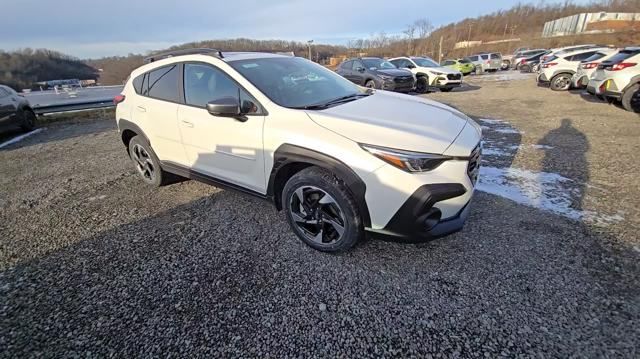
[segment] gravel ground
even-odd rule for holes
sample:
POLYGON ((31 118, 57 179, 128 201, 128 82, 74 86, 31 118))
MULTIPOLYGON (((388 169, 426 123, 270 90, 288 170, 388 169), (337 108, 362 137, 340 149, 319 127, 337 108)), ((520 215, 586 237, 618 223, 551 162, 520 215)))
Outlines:
POLYGON ((343 255, 325 255, 307 248, 290 233, 284 217, 264 201, 190 181, 155 190, 148 188, 136 177, 117 136, 113 122, 101 120, 49 125, 46 130, 0 150, 0 335, 0 357, 190 356, 243 357, 500 357, 639 357, 640 345, 640 303, 637 194, 640 186, 637 177, 640 123, 636 116, 604 104, 584 102, 578 94, 558 94, 535 86, 530 78, 501 82, 497 75, 471 79, 466 91, 426 95, 453 105, 478 118, 503 119, 519 132, 500 137, 495 127, 487 131, 504 149, 520 146, 506 157, 487 155, 485 165, 560 173, 582 185, 577 193, 581 209, 601 213, 623 213, 617 222, 594 225, 478 191, 467 226, 457 234, 423 244, 404 244, 369 240, 343 255), (563 151, 557 158, 523 147, 543 140, 563 151), (564 118, 570 119, 575 131, 556 131, 564 118))

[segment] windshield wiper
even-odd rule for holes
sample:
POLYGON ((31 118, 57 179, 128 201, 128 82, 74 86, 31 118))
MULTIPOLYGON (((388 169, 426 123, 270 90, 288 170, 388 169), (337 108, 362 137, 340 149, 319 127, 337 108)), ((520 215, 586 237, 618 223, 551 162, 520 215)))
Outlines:
POLYGON ((299 109, 314 110, 327 108, 333 105, 336 105, 342 103, 349 102, 361 97, 365 97, 371 95, 372 93, 369 92, 365 93, 357 93, 339 97, 323 103, 304 106, 298 107, 293 108, 299 109))

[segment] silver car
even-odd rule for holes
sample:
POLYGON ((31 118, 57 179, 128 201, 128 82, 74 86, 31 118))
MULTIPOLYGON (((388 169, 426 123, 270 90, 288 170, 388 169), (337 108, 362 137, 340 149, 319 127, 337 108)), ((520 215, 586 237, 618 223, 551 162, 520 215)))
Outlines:
POLYGON ((502 55, 499 53, 483 53, 469 56, 467 58, 474 64, 476 69, 475 73, 492 72, 499 71, 502 67, 502 55))

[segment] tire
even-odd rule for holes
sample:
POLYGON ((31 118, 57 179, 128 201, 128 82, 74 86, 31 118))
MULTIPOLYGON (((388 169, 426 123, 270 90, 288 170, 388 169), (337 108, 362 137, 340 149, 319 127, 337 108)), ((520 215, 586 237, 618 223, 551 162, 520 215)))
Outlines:
POLYGON ((138 173, 145 183, 154 187, 159 187, 169 183, 175 177, 161 169, 159 160, 146 140, 140 136, 134 136, 129 143, 129 155, 138 173))
POLYGON ((364 230, 361 216, 353 196, 343 182, 332 173, 324 169, 313 166, 304 169, 292 176, 287 182, 282 192, 282 201, 290 226, 299 239, 309 246, 319 251, 335 253, 348 250, 364 237, 364 230))
POLYGON ((561 73, 556 75, 551 79, 550 84, 550 88, 554 91, 565 91, 570 89, 571 83, 572 75, 568 73, 561 73))
POLYGON ((365 83, 365 87, 367 88, 376 89, 376 86, 375 81, 371 80, 367 80, 365 83))
POLYGON ((626 110, 632 112, 640 113, 640 83, 634 85, 629 87, 624 93, 621 99, 622 106, 626 110))
POLYGON ((520 71, 526 73, 527 73, 531 72, 531 68, 530 65, 528 65, 524 64, 526 65, 521 65, 520 67, 520 71))
POLYGON ((454 89, 452 88, 441 88, 440 91, 443 92, 450 92, 454 89))
POLYGON ((31 110, 27 109, 25 109, 22 114, 21 129, 26 132, 32 131, 35 127, 36 123, 36 117, 35 113, 31 110))
POLYGON ((424 94, 429 93, 428 88, 428 78, 424 76, 422 76, 417 78, 416 85, 416 92, 422 94, 424 94))

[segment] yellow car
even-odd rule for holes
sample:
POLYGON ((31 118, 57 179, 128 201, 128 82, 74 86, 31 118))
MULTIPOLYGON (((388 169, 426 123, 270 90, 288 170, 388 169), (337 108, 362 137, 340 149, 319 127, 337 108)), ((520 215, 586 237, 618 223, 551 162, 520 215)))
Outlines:
POLYGON ((456 60, 450 59, 446 60, 441 63, 441 66, 448 67, 456 70, 460 72, 465 76, 469 74, 475 70, 474 64, 469 60, 465 58, 466 59, 460 59, 456 60))

